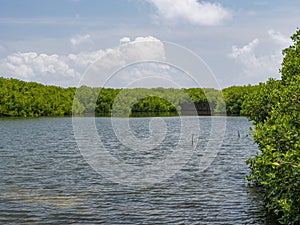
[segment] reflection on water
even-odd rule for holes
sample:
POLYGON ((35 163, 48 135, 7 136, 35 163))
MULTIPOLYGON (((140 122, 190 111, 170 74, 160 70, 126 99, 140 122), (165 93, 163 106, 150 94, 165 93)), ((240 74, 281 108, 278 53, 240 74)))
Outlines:
POLYGON ((87 196, 79 195, 74 196, 70 195, 63 195, 55 193, 52 192, 47 190, 25 189, 10 189, 5 195, 5 199, 8 201, 13 201, 17 202, 21 201, 28 204, 32 204, 37 205, 35 204, 53 206, 59 208, 67 208, 76 207, 81 203, 86 200, 87 196))
MULTIPOLYGON (((194 154, 187 164, 176 174, 163 182, 149 187, 128 187, 113 182, 95 172, 83 158, 77 148, 73 133, 71 118, 13 119, 0 119, 0 224, 68 224, 72 223, 91 224, 160 224, 164 223, 175 224, 271 224, 265 220, 261 198, 258 192, 248 186, 244 178, 248 171, 244 160, 257 152, 257 146, 253 144, 252 136, 247 136, 251 123, 241 117, 228 117, 226 136, 223 142, 220 151, 209 168, 202 172, 199 171, 199 158, 207 137, 201 135, 194 154)), ((148 163, 153 159, 163 156, 169 152, 153 152, 153 158, 148 150, 146 156, 139 152, 135 151, 135 158, 148 163)), ((111 147, 111 152, 122 160, 131 162, 133 158, 124 156, 118 149, 117 143, 108 143, 114 139, 108 137, 105 144, 111 147)), ((138 126, 140 130, 136 135, 145 136, 149 134, 147 126, 138 126), (145 134, 141 133, 143 127, 145 134)), ((97 118, 96 122, 99 129, 107 122, 108 118, 97 118)), ((210 121, 209 117, 199 117, 201 126, 205 127, 210 121)), ((137 118, 138 123, 145 123, 150 120, 144 118, 137 118)), ((168 121, 176 121, 176 116, 168 121)), ((132 126, 136 126, 134 120, 132 126)))

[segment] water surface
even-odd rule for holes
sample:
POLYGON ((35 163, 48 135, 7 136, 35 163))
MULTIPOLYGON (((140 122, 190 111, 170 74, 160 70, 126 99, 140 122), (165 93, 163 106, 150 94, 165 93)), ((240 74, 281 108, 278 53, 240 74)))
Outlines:
MULTIPOLYGON (((198 158, 202 156, 196 153, 204 147, 209 132, 203 132, 203 136, 198 136, 199 142, 192 157, 182 169, 168 179, 154 185, 141 187, 127 186, 116 183, 96 172, 90 166, 83 158, 76 144, 72 126, 72 118, 9 119, 0 119, 0 224, 140 224, 266 224, 261 200, 254 189, 249 187, 244 178, 248 171, 245 160, 257 151, 257 146, 253 142, 251 135, 247 136, 252 125, 245 117, 228 117, 225 138, 217 156, 205 171, 199 171, 198 158)), ((122 147, 109 127, 109 118, 95 118, 99 133, 107 132, 102 137, 105 145, 115 157, 128 163, 139 164, 151 164, 153 160, 164 157, 171 152, 174 144, 171 140, 178 138, 178 130, 174 125, 172 132, 167 133, 168 137, 164 141, 164 147, 159 146, 157 151, 131 151, 122 147)), ((149 118, 132 118, 130 122, 134 133, 138 137, 149 137, 149 118)), ((209 127, 210 117, 199 117, 201 127, 209 127)), ((170 117, 166 120, 170 127, 178 121, 179 117, 170 117)))

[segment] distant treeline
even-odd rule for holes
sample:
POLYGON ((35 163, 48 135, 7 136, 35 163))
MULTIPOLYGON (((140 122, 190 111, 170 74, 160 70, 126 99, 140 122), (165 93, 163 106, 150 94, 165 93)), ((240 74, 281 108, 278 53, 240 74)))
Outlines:
POLYGON ((28 117, 51 116, 69 116, 73 114, 79 115, 95 113, 97 115, 108 115, 111 113, 124 113, 128 114, 147 113, 161 113, 166 112, 182 114, 187 114, 196 112, 199 114, 206 114, 223 113, 240 115, 245 97, 250 93, 259 88, 259 86, 235 86, 223 89, 222 91, 211 88, 193 88, 185 89, 163 88, 153 88, 149 89, 145 88, 123 89, 101 88, 96 88, 84 86, 77 88, 73 87, 65 88, 54 86, 48 86, 33 82, 27 82, 16 79, 0 78, 0 116, 5 117, 28 117))

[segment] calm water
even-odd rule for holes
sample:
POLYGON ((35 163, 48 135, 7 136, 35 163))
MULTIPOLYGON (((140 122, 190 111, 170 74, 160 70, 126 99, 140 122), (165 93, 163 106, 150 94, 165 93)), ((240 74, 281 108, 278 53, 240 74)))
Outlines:
MULTIPOLYGON (((252 124, 242 117, 228 117, 226 133, 219 152, 209 167, 203 171, 199 171, 199 159, 201 150, 207 141, 207 128, 198 138, 199 142, 192 156, 176 174, 161 182, 148 186, 127 186, 112 181, 107 177, 95 172, 82 156, 75 142, 72 124, 72 118, 10 119, 0 119, 0 224, 141 224, 266 224, 262 209, 262 203, 256 191, 248 186, 244 178, 248 171, 244 161, 257 151, 257 146, 253 144, 252 137, 247 135, 252 124), (236 134, 239 129, 240 137, 236 134)), ((96 125, 105 147, 109 150, 114 157, 129 164, 150 164, 156 159, 165 157, 173 151, 174 140, 179 138, 178 130, 175 125, 178 121, 178 117, 165 118, 168 128, 162 145, 156 147, 155 151, 131 151, 118 142, 110 127, 109 118, 96 118, 96 125)), ((131 128, 136 137, 149 137, 149 118, 134 118, 130 120, 131 128)), ((209 127, 210 117, 199 117, 201 127, 209 127)), ((83 122, 91 118, 82 118, 83 122)))

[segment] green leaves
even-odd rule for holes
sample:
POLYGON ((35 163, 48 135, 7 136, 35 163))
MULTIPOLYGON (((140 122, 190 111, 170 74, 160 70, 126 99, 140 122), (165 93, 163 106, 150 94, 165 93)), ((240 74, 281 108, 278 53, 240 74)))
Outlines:
POLYGON ((300 76, 300 31, 298 30, 292 37, 295 44, 282 52, 285 56, 282 68, 282 80, 279 81, 271 80, 264 84, 260 84, 258 89, 246 98, 243 107, 243 111, 249 118, 253 120, 255 125, 254 138, 262 153, 246 161, 252 171, 247 180, 259 182, 265 188, 265 199, 268 210, 274 212, 278 217, 278 221, 283 224, 299 224, 300 220, 300 136, 300 76))
POLYGON ((294 80, 294 77, 300 74, 300 30, 297 30, 292 36, 291 38, 295 44, 287 48, 282 51, 284 58, 281 71, 283 84, 287 85, 294 80))
POLYGON ((52 86, 46 86, 33 82, 26 82, 15 79, 8 79, 0 78, 0 116, 27 117, 50 116, 60 116, 71 115, 72 111, 73 96, 75 92, 75 88, 68 88, 66 89, 58 87, 52 86))
POLYGON ((160 88, 156 88, 148 89, 144 88, 124 89, 100 88, 95 88, 84 86, 77 88, 64 88, 53 86, 46 86, 33 82, 26 82, 15 79, 6 79, 0 77, 0 116, 27 117, 50 116, 63 116, 87 114, 102 114, 107 115, 113 112, 119 113, 144 112, 175 112, 179 113, 190 106, 192 106, 198 110, 202 110, 207 113, 211 113, 215 112, 224 113, 226 109, 221 91, 210 88, 192 88, 188 89, 160 88))

